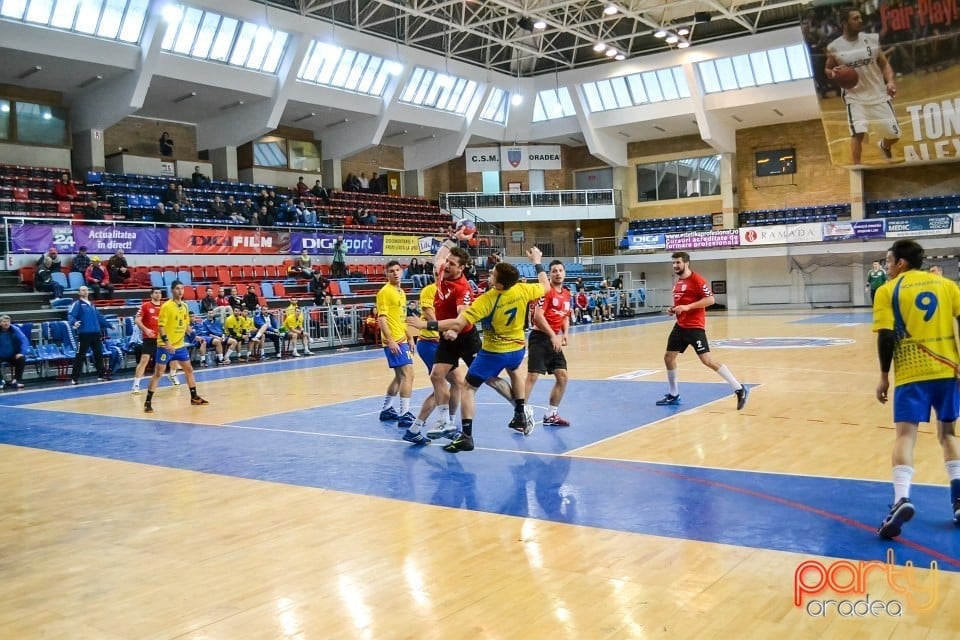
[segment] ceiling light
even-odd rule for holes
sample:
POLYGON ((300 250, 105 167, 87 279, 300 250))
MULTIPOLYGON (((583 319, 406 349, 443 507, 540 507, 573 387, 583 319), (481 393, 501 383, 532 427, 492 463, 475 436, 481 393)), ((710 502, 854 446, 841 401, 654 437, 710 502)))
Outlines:
POLYGON ((619 53, 615 56, 615 60, 620 61, 626 60, 625 59, 626 56, 623 53, 619 53))
POLYGON ((193 91, 178 97, 171 101, 175 103, 180 103, 190 99, 197 96, 197 92, 193 91))
POLYGON ((298 118, 294 119, 294 122, 301 122, 308 119, 312 118, 316 116, 316 112, 311 112, 309 113, 304 115, 298 118))
POLYGON ((661 39, 665 38, 668 34, 666 30, 662 29, 659 29, 653 34, 655 38, 661 39))
POLYGON ((678 48, 683 49, 687 48, 690 46, 690 42, 684 39, 680 41, 677 45, 678 48))
POLYGON ((618 9, 615 5, 609 4, 604 8, 603 13, 609 16, 618 13, 618 9))
POLYGON ((613 57, 617 55, 618 51, 612 47, 605 52, 606 57, 613 57))
POLYGON ((244 100, 238 100, 231 103, 221 106, 220 109, 222 111, 228 110, 236 107, 244 105, 244 100))
POLYGON ((670 34, 666 37, 665 41, 669 44, 675 44, 679 41, 679 37, 674 34, 670 34))
POLYGON ((79 88, 85 88, 103 79, 103 76, 99 74, 91 77, 85 80, 76 86, 79 88))
POLYGON ((607 47, 606 46, 603 42, 598 42, 593 46, 593 50, 596 52, 600 52, 604 51, 607 47))
POLYGON ((537 19, 533 24, 533 28, 536 30, 542 30, 546 29, 547 25, 546 21, 542 19, 537 19))
POLYGON ((511 104, 514 106, 520 106, 523 102, 523 97, 520 93, 516 93, 511 96, 511 104))
POLYGON ((17 78, 22 80, 39 72, 44 68, 40 65, 36 65, 30 68, 23 72, 18 75, 17 78))
POLYGON ((325 128, 326 129, 337 127, 344 124, 349 123, 349 118, 343 118, 342 120, 326 125, 325 128))
POLYGON ((400 75, 404 68, 401 62, 393 61, 387 65, 387 72, 391 75, 400 75))
POLYGON ((182 14, 182 10, 177 4, 167 4, 161 11, 161 15, 166 22, 171 24, 179 22, 182 14))
POLYGON ((439 87, 444 88, 448 87, 453 84, 453 79, 451 76, 444 74, 437 74, 435 81, 439 87))
POLYGON ((676 33, 681 36, 685 36, 689 34, 690 30, 686 27, 682 27, 677 30, 676 33))

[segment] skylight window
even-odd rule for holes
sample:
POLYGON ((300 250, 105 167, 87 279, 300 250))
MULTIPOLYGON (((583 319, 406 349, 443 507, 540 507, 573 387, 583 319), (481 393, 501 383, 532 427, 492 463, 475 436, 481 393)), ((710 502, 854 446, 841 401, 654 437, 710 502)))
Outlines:
POLYGON ((540 91, 537 95, 534 106, 533 122, 541 122, 575 115, 575 110, 571 101, 568 90, 564 87, 540 91))
POLYGON ((170 13, 175 16, 169 23, 161 46, 162 50, 194 58, 223 63, 266 73, 276 73, 289 39, 288 33, 250 22, 243 22, 211 12, 191 7, 180 7, 170 13))
POLYGON ((416 67, 411 74, 410 79, 402 91, 399 100, 412 105, 465 115, 467 110, 477 91, 479 85, 474 81, 465 79, 443 73, 439 73, 422 67, 416 67))
POLYGON ((502 89, 498 88, 494 88, 491 92, 479 116, 481 120, 502 124, 506 124, 510 94, 502 89))
POLYGON ((393 63, 377 56, 338 47, 334 45, 314 40, 311 43, 298 74, 298 80, 367 95, 382 96, 390 75, 389 66, 393 63))
POLYGON ((678 66, 586 83, 582 85, 590 112, 597 112, 683 98, 690 97, 689 89, 682 68, 678 66))
POLYGON ((812 72, 804 45, 795 45, 788 47, 778 48, 737 56, 704 61, 696 64, 706 93, 714 93, 808 78, 812 78, 812 72))
POLYGON ((95 37, 137 44, 141 38, 149 2, 149 0, 0 0, 0 18, 17 20, 36 25, 90 35, 95 37))

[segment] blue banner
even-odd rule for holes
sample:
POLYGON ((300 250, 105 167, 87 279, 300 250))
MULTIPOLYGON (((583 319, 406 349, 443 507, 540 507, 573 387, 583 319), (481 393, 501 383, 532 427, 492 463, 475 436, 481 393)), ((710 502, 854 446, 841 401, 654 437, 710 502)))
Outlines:
POLYGON ((632 234, 628 236, 629 242, 629 249, 635 250, 640 249, 655 249, 664 248, 666 241, 666 237, 664 233, 652 234, 632 234))
MULTIPOLYGON (((300 253, 305 248, 310 255, 332 255, 335 243, 340 234, 326 232, 310 233, 292 232, 290 240, 290 252, 294 254, 300 253)), ((374 234, 344 233, 342 237, 347 249, 347 256, 362 256, 383 255, 383 235, 374 234)))
POLYGON ((953 225, 953 219, 950 214, 922 216, 914 216, 903 218, 886 219, 886 238, 938 235, 948 235, 952 233, 953 225))
POLYGON ((886 237, 885 219, 873 219, 871 220, 841 221, 828 222, 823 224, 823 240, 828 241, 834 241, 860 239, 873 239, 886 237))

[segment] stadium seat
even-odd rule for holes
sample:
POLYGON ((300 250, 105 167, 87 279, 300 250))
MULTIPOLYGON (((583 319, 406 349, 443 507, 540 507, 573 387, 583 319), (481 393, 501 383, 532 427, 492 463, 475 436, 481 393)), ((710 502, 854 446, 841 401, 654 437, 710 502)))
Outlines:
POLYGON ((85 286, 86 282, 85 283, 84 275, 78 272, 73 271, 68 274, 68 281, 70 290, 79 290, 80 286, 85 286))
POLYGON ((261 288, 263 296, 268 299, 275 299, 276 295, 274 291, 273 283, 265 281, 261 283, 261 288))
POLYGON ((191 271, 183 269, 177 270, 177 277, 183 284, 188 285, 193 284, 193 280, 191 271))
POLYGON ((151 288, 158 288, 165 289, 164 280, 163 274, 159 271, 149 271, 150 285, 151 288))

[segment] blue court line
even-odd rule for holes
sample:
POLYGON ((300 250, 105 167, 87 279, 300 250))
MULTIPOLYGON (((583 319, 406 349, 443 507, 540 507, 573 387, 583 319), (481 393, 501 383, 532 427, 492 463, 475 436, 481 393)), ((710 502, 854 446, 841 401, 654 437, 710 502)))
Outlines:
MULTIPOLYGON (((567 404, 573 428, 540 428, 528 439, 507 430, 497 409, 506 409, 492 392, 483 401, 475 433, 479 450, 457 454, 446 453, 436 444, 416 449, 400 441, 397 427, 375 421, 380 402, 375 398, 326 408, 271 416, 226 427, 194 425, 148 419, 97 417, 20 407, 4 410, 1 443, 310 487, 608 529, 734 545, 866 560, 884 560, 888 547, 896 548, 896 560, 926 566, 935 559, 944 570, 960 570, 960 538, 950 520, 947 488, 917 485, 912 492, 919 511, 898 542, 879 541, 872 531, 886 511, 892 493, 889 483, 701 468, 545 454, 537 451, 569 451, 580 439, 598 440, 609 430, 636 428, 719 397, 728 402, 729 388, 725 384, 705 385, 680 384, 685 407, 652 407, 647 400, 663 393, 663 383, 610 381, 575 382, 570 391, 584 383, 583 393, 611 408, 598 415, 593 404, 578 408, 578 397, 571 396, 567 404), (342 417, 356 414, 357 403, 371 416, 345 424, 342 417), (623 412, 617 402, 633 402, 633 409, 616 423, 611 418, 623 412)), ((545 383, 534 394, 548 392, 545 383)), ((198 408, 198 417, 211 408, 198 408)))
POLYGON ((861 312, 856 312, 818 315, 811 317, 791 321, 792 324, 872 324, 872 311, 865 311, 861 312))

